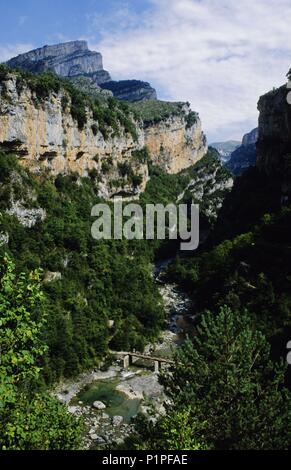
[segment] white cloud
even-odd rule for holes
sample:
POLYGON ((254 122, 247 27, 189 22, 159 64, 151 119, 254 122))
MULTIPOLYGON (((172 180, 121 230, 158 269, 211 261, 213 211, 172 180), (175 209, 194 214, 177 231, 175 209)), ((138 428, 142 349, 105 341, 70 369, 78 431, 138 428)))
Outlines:
POLYGON ((25 52, 29 51, 33 49, 33 45, 28 43, 23 43, 21 44, 11 44, 1 45, 0 43, 0 63, 9 60, 9 59, 18 55, 25 52))
POLYGON ((186 100, 191 102, 193 108, 199 112, 202 118, 203 126, 212 141, 227 138, 240 138, 243 133, 256 126, 257 120, 257 112, 256 107, 259 95, 283 83, 287 72, 291 65, 290 25, 291 11, 291 4, 290 0, 218 0, 151 0, 151 8, 141 17, 136 16, 127 9, 117 11, 116 15, 111 14, 109 19, 96 15, 91 22, 90 34, 95 29, 103 38, 95 45, 91 40, 91 46, 103 53, 105 66, 115 78, 140 78, 153 82, 160 92, 160 96, 175 100, 186 100), (106 27, 97 28, 103 21, 106 27))

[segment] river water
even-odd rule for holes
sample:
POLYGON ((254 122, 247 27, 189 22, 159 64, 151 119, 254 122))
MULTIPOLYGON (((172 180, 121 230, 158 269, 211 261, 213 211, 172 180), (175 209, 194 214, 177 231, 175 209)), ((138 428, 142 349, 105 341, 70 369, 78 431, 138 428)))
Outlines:
MULTIPOLYGON (((154 373, 152 364, 137 361, 127 371, 123 370, 122 364, 117 362, 105 372, 95 370, 80 376, 77 381, 60 385, 55 392, 56 396, 63 402, 69 405, 69 410, 77 416, 83 416, 88 427, 88 432, 85 444, 87 448, 98 448, 111 447, 115 445, 120 445, 132 430, 131 420, 139 411, 146 412, 150 405, 154 405, 157 412, 162 410, 165 398, 162 387, 158 380, 158 374, 154 373), (101 411, 94 409, 93 405, 95 401, 105 404, 105 409, 101 411)), ((163 282, 162 277, 163 272, 172 260, 168 259, 157 263, 153 268, 153 275, 163 298, 167 319, 167 326, 159 342, 147 346, 145 353, 163 357, 171 357, 174 349, 184 341, 186 335, 193 330, 193 316, 191 319, 191 303, 189 298, 174 285, 163 282)))

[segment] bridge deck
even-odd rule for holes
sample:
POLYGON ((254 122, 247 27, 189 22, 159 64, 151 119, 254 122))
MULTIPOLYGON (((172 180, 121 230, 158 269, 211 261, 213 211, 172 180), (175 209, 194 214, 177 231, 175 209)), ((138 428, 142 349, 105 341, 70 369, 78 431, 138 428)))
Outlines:
POLYGON ((113 354, 120 356, 130 356, 142 359, 160 362, 161 363, 175 364, 176 363, 172 360, 160 357, 151 356, 140 353, 132 352, 118 351, 120 352, 112 351, 113 354))

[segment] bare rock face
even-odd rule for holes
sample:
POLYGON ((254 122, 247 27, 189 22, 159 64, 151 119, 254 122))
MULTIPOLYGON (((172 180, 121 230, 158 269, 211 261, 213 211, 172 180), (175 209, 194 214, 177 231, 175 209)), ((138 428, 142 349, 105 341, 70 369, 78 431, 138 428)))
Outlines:
POLYGON ((151 100, 157 100, 157 95, 156 90, 147 82, 136 80, 124 80, 120 81, 110 81, 101 84, 101 88, 112 92, 117 99, 134 102, 140 101, 151 100))
POLYGON ((109 73, 103 69, 103 62, 101 53, 89 50, 88 45, 86 41, 74 41, 51 46, 45 46, 20 55, 8 61, 6 64, 12 68, 20 68, 35 73, 41 73, 47 71, 51 71, 62 77, 85 77, 90 79, 91 83, 102 87, 112 93, 117 99, 129 101, 139 101, 157 99, 156 91, 151 87, 149 83, 137 80, 112 81, 109 73))
POLYGON ((132 158, 132 152, 144 148, 144 136, 142 130, 137 127, 137 141, 121 126, 117 135, 110 135, 105 139, 100 130, 94 132, 92 128, 96 123, 93 118, 92 111, 87 109, 87 121, 82 130, 78 127, 78 123, 73 119, 69 109, 65 111, 62 106, 63 91, 57 94, 52 93, 49 97, 40 104, 36 102, 35 97, 28 87, 24 87, 20 94, 17 88, 17 78, 11 73, 1 87, 5 87, 6 99, 0 98, 0 147, 19 156, 21 164, 36 173, 47 172, 54 175, 75 173, 82 177, 93 176, 98 179, 101 196, 107 199, 115 195, 122 194, 133 196, 144 190, 148 179, 148 166, 132 158), (121 177, 119 167, 129 161, 134 174, 139 176, 141 182, 135 186, 126 176, 121 177))
POLYGON ((242 145, 245 147, 251 145, 256 144, 258 139, 258 128, 255 128, 250 132, 244 135, 242 141, 242 145))
POLYGON ((223 163, 227 163, 231 157, 232 154, 237 148, 241 146, 241 141, 230 140, 229 141, 221 142, 214 142, 209 145, 214 148, 215 148, 218 152, 223 163))
POLYGON ((153 163, 163 168, 166 172, 174 174, 194 164, 204 156, 208 150, 206 139, 201 128, 201 122, 198 115, 192 125, 187 125, 187 116, 192 112, 186 103, 183 112, 179 115, 175 115, 161 121, 145 127, 144 131, 145 135, 145 143, 150 152, 151 158, 153 163))
POLYGON ((136 157, 136 152, 148 147, 151 161, 170 173, 176 173, 192 165, 204 156, 207 151, 207 145, 198 115, 191 112, 187 103, 180 114, 167 117, 144 126, 143 121, 132 121, 136 136, 130 133, 120 124, 116 132, 109 128, 106 139, 99 128, 98 123, 94 118, 92 110, 87 109, 86 122, 81 130, 70 113, 71 99, 62 88, 58 93, 52 93, 41 102, 37 101, 34 93, 28 86, 24 86, 20 91, 17 87, 17 78, 13 73, 9 73, 4 81, 0 82, 0 148, 18 154, 21 164, 36 173, 46 172, 54 176, 73 173, 80 176, 93 178, 98 186, 100 196, 107 199, 117 195, 125 197, 137 197, 145 188, 149 178, 148 163, 136 157), (68 103, 65 109, 62 104, 64 95, 68 103), (195 121, 188 118, 195 115, 195 121), (126 171, 130 165, 130 174, 126 171))
POLYGON ((257 147, 257 166, 260 172, 267 176, 274 186, 278 187, 280 192, 281 204, 289 203, 291 199, 291 106, 287 100, 287 96, 290 91, 285 85, 277 89, 274 89, 261 97, 258 103, 259 114, 259 127, 257 147))
POLYGON ((104 81, 110 80, 109 74, 103 70, 102 55, 98 52, 89 51, 86 41, 74 41, 52 46, 46 46, 21 55, 8 61, 7 64, 13 68, 19 67, 29 71, 38 73, 50 70, 63 77, 70 77, 78 75, 92 73, 100 71, 105 72, 104 81))
POLYGON ((242 145, 233 151, 229 160, 226 164, 226 166, 234 175, 238 176, 240 175, 251 166, 256 166, 256 159, 257 155, 256 150, 256 145, 258 138, 258 128, 254 128, 250 133, 245 134, 242 140, 242 145))

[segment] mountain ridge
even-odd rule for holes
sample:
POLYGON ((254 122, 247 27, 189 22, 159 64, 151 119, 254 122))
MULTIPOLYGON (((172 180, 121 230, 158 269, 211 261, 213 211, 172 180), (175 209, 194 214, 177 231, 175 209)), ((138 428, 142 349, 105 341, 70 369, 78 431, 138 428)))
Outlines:
POLYGON ((132 80, 112 81, 110 73, 103 68, 103 58, 101 53, 90 50, 86 41, 82 40, 73 41, 51 45, 47 45, 27 52, 10 59, 5 63, 12 68, 19 68, 36 74, 50 71, 56 73, 58 76, 70 78, 77 77, 85 77, 89 79, 93 85, 111 90, 116 98, 127 101, 139 101, 157 99, 157 95, 156 91, 149 83, 138 80, 132 80))

